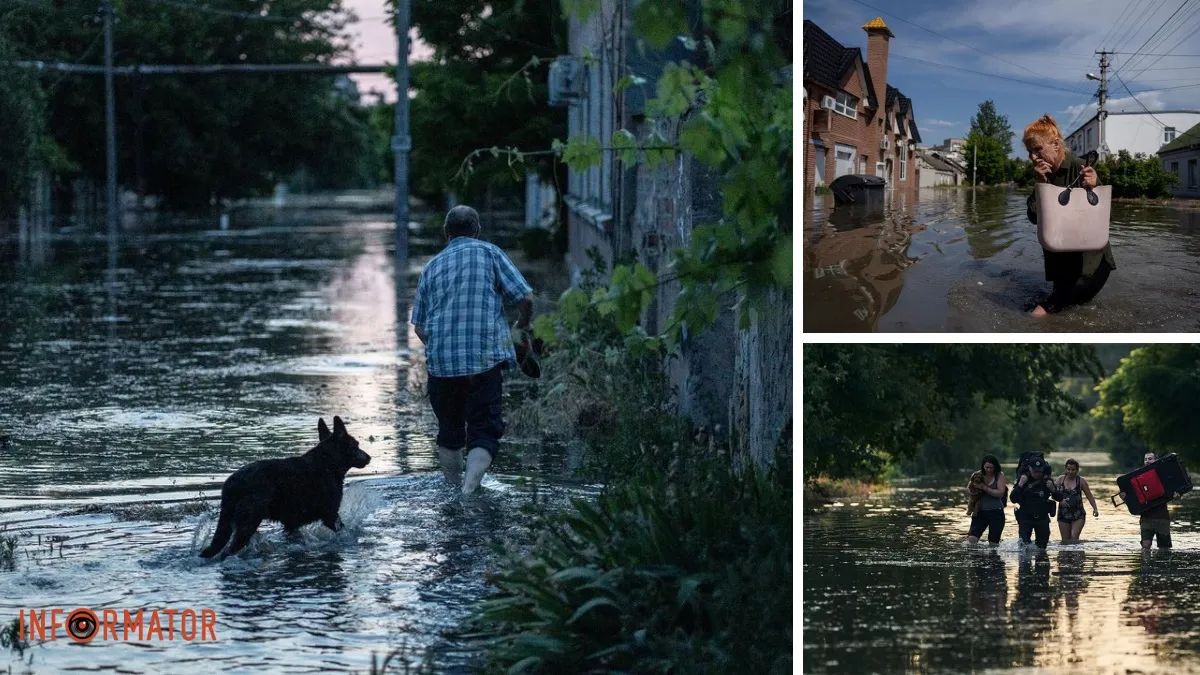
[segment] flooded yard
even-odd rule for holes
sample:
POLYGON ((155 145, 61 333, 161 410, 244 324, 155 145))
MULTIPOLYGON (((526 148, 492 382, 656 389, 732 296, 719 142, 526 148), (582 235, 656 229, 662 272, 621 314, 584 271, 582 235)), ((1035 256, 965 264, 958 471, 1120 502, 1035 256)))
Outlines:
POLYGON ((832 195, 810 195, 804 207, 804 331, 969 332, 1192 332, 1200 329, 1200 209, 1121 202, 1113 203, 1110 239, 1117 267, 1099 295, 1089 303, 1039 320, 1028 316, 1028 310, 1051 289, 1044 277, 1043 258, 1035 227, 1026 220, 1024 191, 926 188, 914 193, 890 193, 884 211, 869 214, 834 205, 832 195))
POLYGON ((415 238, 410 268, 396 276, 390 250, 394 234, 390 217, 325 211, 280 217, 235 217, 230 228, 166 223, 128 229, 116 242, 89 230, 0 235, 0 537, 16 537, 11 557, 0 557, 0 624, 10 625, 22 610, 49 608, 211 608, 217 615, 215 642, 137 640, 76 645, 64 637, 0 652, 0 671, 118 670, 122 672, 311 671, 368 670, 373 656, 404 647, 409 661, 427 660, 436 672, 470 672, 479 666, 479 654, 457 629, 487 589, 486 575, 496 564, 495 544, 525 539, 529 503, 555 504, 591 490, 570 481, 563 453, 510 436, 478 498, 464 500, 436 471, 436 422, 425 399, 423 354, 406 321, 417 274, 441 240, 415 238), (278 524, 265 524, 245 555, 214 563, 197 557, 215 527, 214 500, 226 475, 253 460, 299 454, 317 443, 317 417, 330 421, 339 414, 373 461, 349 474, 340 516, 348 527, 336 534, 315 523, 289 539, 278 524))

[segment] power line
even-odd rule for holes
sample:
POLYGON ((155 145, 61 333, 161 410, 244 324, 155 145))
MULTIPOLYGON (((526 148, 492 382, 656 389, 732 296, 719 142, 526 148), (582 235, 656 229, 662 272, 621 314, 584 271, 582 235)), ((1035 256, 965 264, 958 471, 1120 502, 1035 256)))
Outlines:
MULTIPOLYGON (((1159 126, 1165 129, 1168 126, 1156 117, 1145 104, 1140 101, 1116 71, 1114 75, 1133 99, 1159 126)), ((1186 136, 1199 137, 1200 139, 1200 135, 1184 132, 1177 134, 1176 139, 1186 136)), ((1200 85, 1187 85, 1190 86, 1200 86, 1200 85)), ((1147 92, 1138 92, 1142 94, 1147 92)))
MULTIPOLYGON (((1144 43, 1135 50, 1135 52, 1141 52, 1150 42, 1170 21, 1176 15, 1182 10, 1189 0, 1183 0, 1180 5, 1151 35, 1144 43)), ((1124 67, 1128 67, 1130 65, 1128 61, 1124 67)))
MULTIPOLYGON (((325 74, 330 75, 360 73, 375 73, 386 72, 395 67, 391 65, 266 64, 215 64, 193 65, 143 64, 130 66, 116 66, 112 68, 113 74, 119 76, 205 75, 248 74, 262 73, 275 74, 325 74)), ((106 69, 103 65, 34 61, 15 61, 17 66, 43 72, 57 72, 84 75, 104 74, 106 69)))
POLYGON ((974 70, 952 65, 934 62, 918 58, 906 56, 901 54, 890 54, 891 57, 899 58, 923 63, 940 67, 954 69, 990 77, 1008 80, 1031 86, 1046 88, 1073 94, 1092 96, 1090 92, 1068 89, 1052 85, 1014 78, 1002 75, 974 70))
POLYGON ((1111 24, 1109 29, 1101 39, 1099 44, 1094 51, 1100 51, 1104 45, 1110 38, 1115 36, 1116 32, 1123 26, 1127 26, 1124 22, 1125 15, 1137 4, 1137 0, 1129 1, 1116 21, 1111 24))
MULTIPOLYGON (((1168 51, 1176 49, 1200 30, 1200 23, 1192 32, 1177 41, 1168 51)), ((1139 77, 1147 71, 1151 67, 1163 59, 1165 55, 1159 55, 1144 68, 1142 68, 1131 79, 1139 77)), ((1173 34, 1177 31, 1184 25, 1184 21, 1181 21, 1170 34, 1173 34)), ((1200 3, 1188 18, 1200 13, 1200 3)))

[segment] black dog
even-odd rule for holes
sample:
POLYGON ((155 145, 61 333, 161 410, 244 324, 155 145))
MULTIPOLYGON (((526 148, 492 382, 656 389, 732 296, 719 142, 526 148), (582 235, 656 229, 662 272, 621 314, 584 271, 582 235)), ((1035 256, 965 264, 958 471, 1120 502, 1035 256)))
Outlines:
POLYGON ((304 525, 318 520, 335 532, 341 528, 338 514, 343 494, 343 480, 349 469, 366 467, 371 457, 360 449, 358 441, 349 435, 340 417, 334 416, 334 432, 330 432, 323 419, 318 422, 319 444, 299 457, 256 461, 234 472, 223 484, 220 513, 212 543, 199 554, 207 559, 220 552, 233 534, 233 541, 227 556, 243 549, 264 518, 279 521, 289 533, 304 525))

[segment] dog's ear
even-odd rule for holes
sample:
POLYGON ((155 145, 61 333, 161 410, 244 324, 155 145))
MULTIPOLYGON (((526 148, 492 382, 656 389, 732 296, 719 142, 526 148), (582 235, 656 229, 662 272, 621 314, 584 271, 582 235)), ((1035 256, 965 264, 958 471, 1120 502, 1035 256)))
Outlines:
POLYGON ((327 439, 332 435, 323 418, 319 418, 318 425, 318 431, 319 441, 323 442, 327 439))
POLYGON ((346 434, 346 428, 343 422, 339 416, 334 416, 334 434, 346 434))

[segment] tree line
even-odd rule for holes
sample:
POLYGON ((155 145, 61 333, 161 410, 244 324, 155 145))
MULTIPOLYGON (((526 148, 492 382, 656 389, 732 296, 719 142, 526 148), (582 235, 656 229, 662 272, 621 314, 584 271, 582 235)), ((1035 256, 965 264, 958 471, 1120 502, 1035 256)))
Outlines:
MULTIPOLYGON (((228 199, 267 194, 280 182, 301 181, 308 190, 386 185, 392 178, 393 105, 362 99, 348 77, 320 75, 232 75, 120 77, 116 78, 118 171, 122 188, 156 198, 168 208, 201 209, 228 199)), ((434 52, 433 59, 412 65, 411 170, 414 193, 430 198, 478 193, 494 183, 510 188, 523 179, 499 161, 484 162, 471 181, 456 180, 461 159, 476 147, 522 143, 543 145, 565 133, 565 113, 546 107, 545 68, 552 56, 565 50, 565 20, 553 0, 485 11, 487 3, 471 0, 413 1, 412 25, 434 52), (537 68, 522 69, 534 54, 544 59, 537 68)), ((14 216, 36 171, 54 175, 56 197, 66 198, 72 179, 105 180, 103 76, 31 71, 15 64, 22 60, 102 65, 104 45, 97 0, 6 3, 0 10, 0 115, 6 130, 0 138, 0 217, 14 216)), ((348 28, 353 17, 340 0, 210 0, 202 5, 171 2, 118 2, 114 30, 115 64, 262 64, 346 62, 351 55, 348 28)), ((548 175, 552 166, 536 166, 548 175)))
POLYGON ((962 469, 976 465, 984 453, 1012 459, 1024 451, 1075 448, 1107 452, 1119 467, 1136 466, 1145 450, 1179 453, 1185 460, 1200 458, 1192 443, 1200 423, 1191 409, 1200 391, 1200 345, 1159 344, 1136 347, 1122 345, 809 345, 804 349, 804 467, 807 480, 819 477, 877 479, 899 472, 920 473, 962 469))

